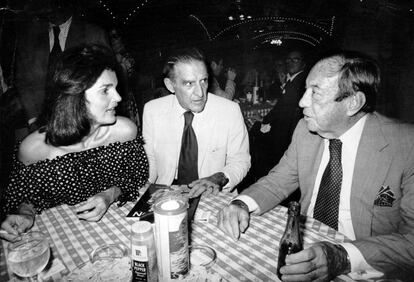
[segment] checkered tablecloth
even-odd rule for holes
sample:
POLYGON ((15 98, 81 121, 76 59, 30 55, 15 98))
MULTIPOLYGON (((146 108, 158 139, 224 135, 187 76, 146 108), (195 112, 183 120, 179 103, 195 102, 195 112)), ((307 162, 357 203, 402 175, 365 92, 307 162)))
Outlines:
POLYGON ((261 120, 270 112, 273 107, 274 106, 267 102, 261 102, 263 103, 251 105, 247 104, 240 104, 240 106, 246 125, 248 130, 250 130, 253 125, 257 120, 261 120))
POLYGON ((240 107, 244 118, 250 118, 256 115, 263 117, 268 114, 273 107, 274 106, 267 102, 263 102, 261 103, 252 105, 246 104, 240 104, 240 107))
MULTIPOLYGON (((193 229, 190 240, 192 244, 203 244, 208 245, 215 249, 217 254, 217 260, 211 270, 219 274, 228 281, 278 281, 276 274, 278 247, 279 242, 283 233, 287 217, 285 207, 279 206, 262 216, 252 216, 249 229, 241 237, 239 241, 235 242, 216 227, 216 213, 227 204, 233 195, 222 194, 218 196, 210 195, 201 199, 198 209, 211 214, 208 222, 193 222, 193 229)), ((77 218, 74 207, 64 205, 47 210, 37 217, 34 229, 48 234, 53 257, 61 260, 67 269, 54 275, 52 279, 59 282, 59 278, 83 263, 89 261, 89 254, 98 246, 104 244, 123 244, 128 247, 130 246, 130 227, 134 220, 125 216, 133 206, 133 203, 129 203, 119 209, 115 204, 111 206, 100 222, 93 222, 81 221, 77 218)), ((311 218, 307 218, 302 228, 305 248, 312 243, 323 240, 334 242, 343 242, 347 240, 345 236, 311 218)), ((3 240, 3 248, 0 244, 0 281, 7 281, 13 276, 7 269, 4 249, 7 244, 3 240)))

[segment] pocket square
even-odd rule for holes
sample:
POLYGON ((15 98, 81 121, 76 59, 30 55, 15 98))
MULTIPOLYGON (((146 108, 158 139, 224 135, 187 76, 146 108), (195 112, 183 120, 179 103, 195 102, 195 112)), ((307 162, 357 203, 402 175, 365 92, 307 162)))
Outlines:
POLYGON ((391 207, 393 204, 395 200, 395 198, 394 194, 391 190, 389 186, 382 186, 379 191, 374 202, 374 205, 378 206, 382 206, 391 207))

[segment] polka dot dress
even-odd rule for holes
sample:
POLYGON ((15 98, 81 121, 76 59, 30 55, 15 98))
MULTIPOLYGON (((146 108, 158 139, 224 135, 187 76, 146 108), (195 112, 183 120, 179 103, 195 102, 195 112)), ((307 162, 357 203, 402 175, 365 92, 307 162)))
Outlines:
POLYGON ((113 186, 119 187, 122 191, 122 198, 126 200, 135 200, 139 195, 139 189, 148 181, 148 161, 144 150, 142 136, 137 139, 123 143, 117 142, 104 146, 94 148, 79 152, 65 154, 50 160, 45 160, 26 166, 17 159, 17 148, 14 155, 13 168, 8 186, 5 192, 3 210, 5 214, 12 212, 23 202, 31 202, 38 213, 46 209, 63 204, 73 205, 86 200, 90 197, 113 186))

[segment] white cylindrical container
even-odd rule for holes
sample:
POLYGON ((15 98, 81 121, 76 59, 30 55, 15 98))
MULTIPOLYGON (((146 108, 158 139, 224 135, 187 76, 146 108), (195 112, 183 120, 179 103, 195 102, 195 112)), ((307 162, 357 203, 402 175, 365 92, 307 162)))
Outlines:
POLYGON ((132 225, 131 230, 131 254, 132 276, 132 282, 154 282, 158 281, 158 275, 156 253, 154 235, 151 223, 146 221, 138 221, 132 225))
POLYGON ((254 86, 253 89, 253 93, 252 100, 253 104, 258 104, 259 102, 259 96, 258 94, 259 88, 258 86, 254 86))
POLYGON ((159 281, 170 281, 176 279, 182 278, 188 273, 189 269, 188 229, 187 214, 188 203, 180 197, 163 197, 156 201, 154 205, 155 237, 157 252, 159 275, 159 281))

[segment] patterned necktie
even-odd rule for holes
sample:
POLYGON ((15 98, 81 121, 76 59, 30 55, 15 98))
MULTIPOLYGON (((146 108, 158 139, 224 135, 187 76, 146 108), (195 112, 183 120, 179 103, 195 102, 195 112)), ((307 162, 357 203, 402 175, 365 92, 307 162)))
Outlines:
POLYGON ((49 60, 49 66, 50 66, 55 62, 57 57, 62 53, 62 51, 59 40, 60 29, 59 26, 53 26, 54 41, 52 49, 50 53, 49 60))
POLYGON ((178 166, 178 175, 177 180, 175 183, 179 185, 192 183, 191 182, 198 179, 198 148, 196 136, 192 127, 192 122, 194 115, 190 110, 184 113, 185 122, 183 131, 181 148, 178 166))
POLYGON ((323 174, 318 193, 314 211, 314 218, 337 230, 338 230, 338 215, 342 177, 341 154, 342 142, 338 139, 331 139, 329 144, 330 158, 327 166, 323 174))

